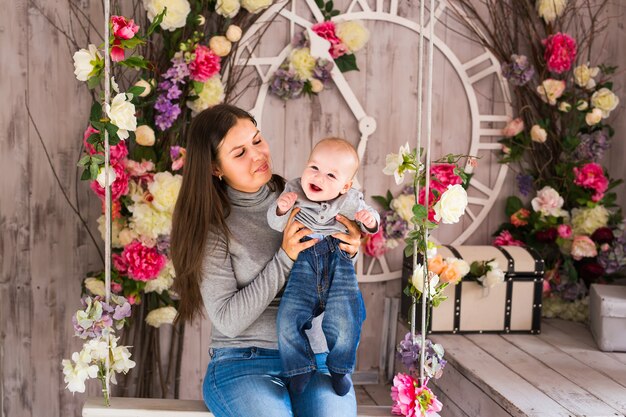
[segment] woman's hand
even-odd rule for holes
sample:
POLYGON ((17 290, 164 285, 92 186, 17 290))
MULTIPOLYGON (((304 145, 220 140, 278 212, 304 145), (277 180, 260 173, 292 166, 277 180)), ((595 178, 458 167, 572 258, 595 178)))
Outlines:
POLYGON ((294 220, 295 215, 299 212, 300 208, 296 207, 292 211, 289 217, 286 228, 283 233, 283 241, 281 246, 289 258, 295 261, 300 252, 313 246, 318 242, 318 239, 313 239, 303 242, 299 242, 302 238, 312 233, 313 232, 298 221, 294 220))
POLYGON ((335 219, 341 223, 348 229, 348 233, 336 233, 331 236, 335 237, 345 243, 339 243, 339 248, 341 249, 352 257, 354 257, 358 251, 361 243, 361 233, 360 229, 357 224, 353 221, 341 215, 337 215, 335 219))

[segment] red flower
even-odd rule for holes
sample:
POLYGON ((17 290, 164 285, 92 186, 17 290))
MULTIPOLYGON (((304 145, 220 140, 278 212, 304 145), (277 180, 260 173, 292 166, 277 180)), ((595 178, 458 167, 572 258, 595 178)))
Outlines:
MULTIPOLYGON (((125 169, 123 163, 113 164, 112 167, 115 171, 116 177, 115 181, 111 185, 111 200, 117 200, 122 196, 128 194, 129 184, 129 176, 125 169)), ((105 193, 104 187, 99 186, 101 185, 95 180, 91 182, 90 188, 101 198, 104 199, 105 193)))
POLYGON ((577 52, 577 47, 576 42, 573 38, 566 34, 559 32, 542 41, 545 46, 544 57, 549 71, 559 74, 569 70, 576 58, 577 52))
POLYGON ((200 82, 204 82, 219 72, 221 67, 221 58, 217 55, 209 48, 199 44, 195 49, 195 58, 189 65, 189 69, 191 73, 191 78, 196 81, 200 82))
POLYGON ((382 228, 379 228, 378 232, 374 234, 371 234, 366 237, 364 250, 366 255, 377 258, 383 255, 387 252, 386 241, 382 228))
POLYGON ((601 265, 596 262, 589 262, 581 265, 577 268, 580 276, 584 281, 586 283, 589 285, 604 275, 605 269, 601 265))
POLYGON ((134 241, 125 247, 121 255, 120 261, 127 267, 128 276, 132 279, 139 281, 148 281, 156 278, 167 261, 166 257, 159 253, 156 248, 148 248, 138 241, 134 241))
POLYGON ((122 16, 117 16, 115 15, 111 17, 111 23, 112 31, 115 37, 115 38, 127 40, 133 38, 138 31, 140 27, 135 24, 133 19, 128 20, 122 16))
POLYGON ((515 227, 519 227, 524 226, 528 224, 528 220, 530 215, 530 211, 524 208, 521 208, 513 214, 511 215, 510 220, 510 221, 515 227))
POLYGON ((558 232, 556 228, 552 227, 542 231, 538 231, 535 233, 535 237, 538 241, 546 243, 551 243, 555 242, 557 237, 558 237, 558 232))
POLYGON ((116 39, 113 43, 113 46, 112 46, 110 55, 113 62, 119 62, 124 60, 125 58, 125 54, 124 49, 120 46, 121 44, 120 40, 116 39))
POLYGON ((596 229, 590 237, 595 242, 601 245, 605 243, 609 244, 613 242, 614 238, 613 232, 610 228, 606 227, 603 227, 596 229))
POLYGON ((604 193, 608 188, 609 183, 607 178, 605 177, 603 169, 598 163, 589 163, 580 168, 575 167, 573 170, 575 175, 574 183, 579 186, 595 191, 592 200, 596 202, 602 199, 604 193))

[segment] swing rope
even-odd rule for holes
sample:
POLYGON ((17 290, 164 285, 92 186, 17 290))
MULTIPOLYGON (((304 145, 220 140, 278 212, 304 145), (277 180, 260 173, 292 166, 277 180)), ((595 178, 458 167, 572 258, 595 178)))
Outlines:
MULTIPOLYGON (((108 305, 111 297, 111 185, 109 180, 110 158, 110 147, 108 130, 105 128, 104 137, 105 162, 104 167, 105 191, 105 300, 108 305)), ((104 33, 104 60, 105 64, 104 69, 104 106, 106 110, 110 102, 110 70, 109 39, 110 0, 103 0, 104 4, 104 20, 105 24, 104 33)), ((107 355, 105 361, 105 388, 106 392, 110 397, 110 355, 107 355)), ((107 334, 107 343, 110 349, 111 343, 111 335, 107 334)))

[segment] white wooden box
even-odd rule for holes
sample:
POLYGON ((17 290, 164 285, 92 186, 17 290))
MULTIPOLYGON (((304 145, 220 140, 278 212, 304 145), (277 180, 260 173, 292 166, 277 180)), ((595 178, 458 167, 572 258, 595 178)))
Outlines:
MULTIPOLYGON (((483 246, 443 246, 437 251, 445 258, 450 256, 463 259, 469 264, 475 261, 487 261, 495 259, 505 274, 505 282, 487 290, 474 280, 464 279, 457 285, 449 285, 444 292, 448 299, 430 311, 429 333, 540 333, 542 292, 544 269, 544 263, 536 253, 526 248, 509 246, 505 247, 483 246)), ((412 259, 406 258, 403 269, 403 281, 405 287, 412 272, 412 259)), ((411 300, 403 294, 401 313, 407 319, 411 300)), ((421 309, 418 304, 418 324, 421 309)))
POLYGON ((626 351, 626 286, 614 285, 592 284, 590 294, 590 323, 591 331, 597 344, 602 351, 626 351))

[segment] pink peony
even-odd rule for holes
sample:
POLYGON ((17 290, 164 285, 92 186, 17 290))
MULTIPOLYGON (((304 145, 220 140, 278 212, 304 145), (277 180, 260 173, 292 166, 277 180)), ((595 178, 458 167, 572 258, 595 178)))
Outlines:
POLYGON ((114 268, 121 274, 126 274, 128 267, 126 263, 120 254, 112 254, 111 259, 112 257, 112 263, 114 268))
POLYGON ((436 164, 430 167, 431 176, 433 179, 430 186, 442 193, 446 190, 449 185, 454 185, 463 183, 461 177, 454 172, 456 165, 452 164, 436 164))
POLYGON ((494 239, 493 246, 525 246, 524 243, 514 238, 509 231, 504 230, 494 239))
POLYGON ((195 58, 189 65, 189 69, 193 80, 200 82, 204 82, 219 72, 221 67, 220 64, 221 58, 217 55, 209 48, 199 44, 195 49, 195 58))
POLYGON ((387 252, 386 241, 382 228, 379 228, 378 233, 368 235, 365 241, 365 246, 364 250, 366 255, 377 258, 383 256, 387 252))
POLYGON ((595 243, 587 236, 581 235, 579 236, 575 236, 572 243, 571 252, 571 256, 576 260, 580 260, 584 257, 593 257, 597 256, 597 251, 595 243))
POLYGON ((596 191, 592 197, 592 201, 596 202, 602 199, 604 193, 608 188, 609 183, 607 178, 605 177, 603 169, 598 163, 589 163, 580 168, 575 167, 573 170, 575 175, 574 183, 579 186, 596 191))
POLYGON ((392 407, 391 412, 396 415, 401 415, 409 417, 413 417, 418 416, 415 409, 416 393, 415 388, 418 382, 412 377, 406 374, 398 373, 393 380, 393 386, 391 389, 391 396, 394 403, 392 407))
POLYGON ((564 239, 569 239, 572 235, 572 229, 570 225, 564 224, 562 224, 558 226, 557 227, 558 236, 564 239))
POLYGON ((573 38, 566 34, 559 32, 542 41, 542 42, 545 47, 544 56, 548 70, 555 73, 560 74, 564 72, 569 71, 576 58, 577 52, 577 47, 576 42, 573 38))
MULTIPOLYGON (((120 141, 118 144, 110 147, 110 159, 112 164, 116 163, 128 155, 128 151, 126 143, 124 141, 120 141)), ((90 155, 99 154, 103 154, 103 152, 97 152, 94 146, 87 141, 90 136, 95 133, 99 133, 99 130, 94 129, 90 124, 84 133, 83 140, 86 152, 90 155)))
POLYGON ((133 19, 128 20, 124 17, 115 15, 111 17, 111 23, 112 31, 115 37, 115 38, 127 40, 133 38, 138 31, 140 27, 135 24, 133 19))
POLYGON ((158 252, 156 248, 148 248, 138 241, 134 241, 125 247, 121 255, 121 261, 127 268, 127 273, 130 278, 139 281, 148 281, 156 278, 165 265, 167 261, 166 257, 158 252))
POLYGON ((442 410, 442 404, 437 398, 434 394, 427 386, 427 379, 422 387, 416 387, 417 404, 419 404, 419 410, 421 416, 427 417, 431 417, 439 416, 437 413, 442 410))
POLYGON ((515 227, 519 227, 524 226, 528 224, 528 220, 530 215, 530 211, 524 208, 521 208, 513 214, 511 215, 510 220, 510 221, 515 227))
POLYGON ((502 130, 502 136, 507 137, 513 137, 521 133, 524 129, 524 123, 522 118, 516 118, 507 123, 507 124, 502 130))
POLYGON ((341 43, 341 39, 336 35, 336 27, 334 21, 323 21, 325 22, 318 23, 312 26, 311 29, 315 33, 322 38, 327 40, 333 45, 341 43))
MULTIPOLYGON (((111 165, 115 171, 116 175, 116 179, 111 186, 111 196, 112 200, 117 200, 122 196, 127 194, 129 189, 129 175, 125 170, 123 164, 120 163, 116 164, 111 165)), ((105 195, 105 191, 96 180, 91 182, 90 187, 99 197, 103 199, 105 195)))
POLYGON ((113 62, 119 62, 124 60, 125 58, 125 53, 120 41, 116 39, 115 41, 114 39, 113 45, 111 49, 110 55, 113 62))
POLYGON ((344 44, 343 43, 339 43, 331 46, 330 52, 332 59, 336 59, 344 55, 349 52, 349 48, 344 44))

